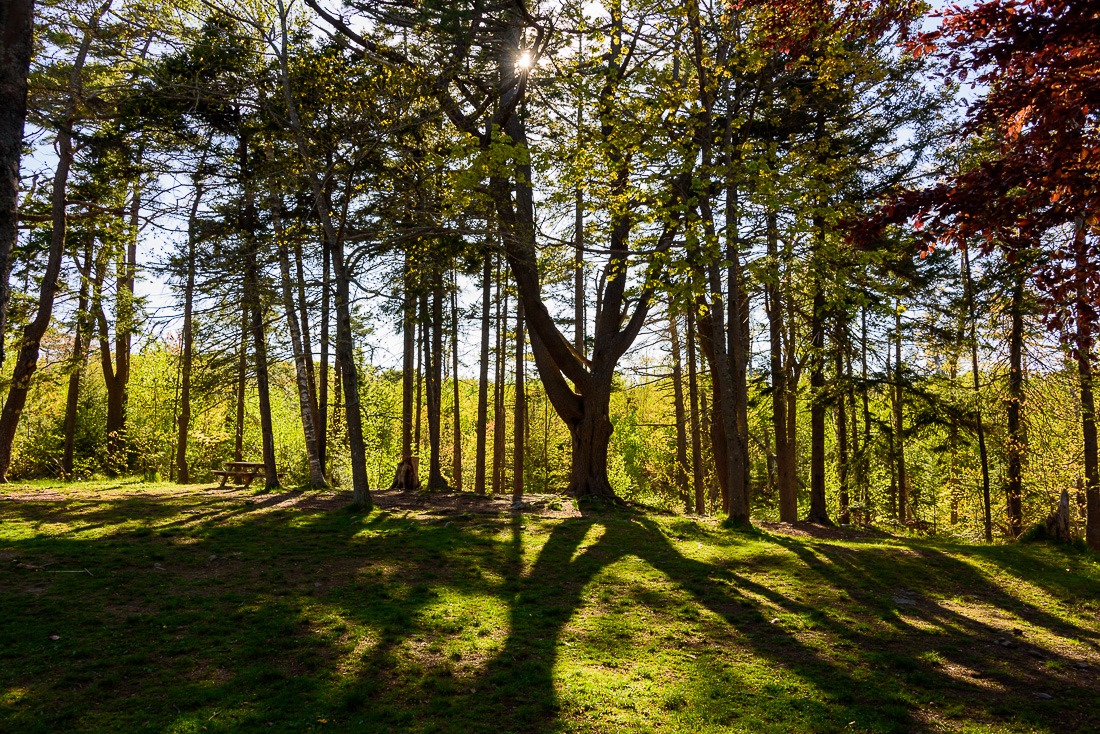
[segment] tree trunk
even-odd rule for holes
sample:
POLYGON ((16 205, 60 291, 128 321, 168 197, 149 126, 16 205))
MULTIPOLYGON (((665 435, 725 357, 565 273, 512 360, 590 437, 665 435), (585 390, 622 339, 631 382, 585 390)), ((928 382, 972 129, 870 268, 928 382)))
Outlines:
POLYGON ((0 364, 4 363, 8 308, 10 294, 8 283, 11 266, 11 257, 18 235, 19 174, 24 126, 27 108, 28 75, 33 43, 34 0, 5 0, 0 6, 0 364))
POLYGON ((687 430, 683 383, 683 375, 680 340, 678 329, 678 317, 670 300, 669 309, 669 329, 672 354, 672 377, 674 396, 674 407, 676 426, 676 465, 674 479, 677 493, 683 497, 686 512, 692 512, 692 502, 687 473, 687 430))
POLYGON ((506 348, 505 325, 508 312, 508 292, 503 288, 501 274, 498 272, 497 295, 495 394, 494 415, 492 492, 495 496, 502 491, 504 479, 505 431, 506 422, 504 414, 505 362, 504 356, 506 348))
MULTIPOLYGON (((558 329, 542 298, 539 271, 532 170, 529 158, 522 153, 511 158, 514 166, 509 174, 493 172, 488 185, 502 231, 505 255, 517 285, 517 296, 522 302, 534 360, 552 406, 574 435, 598 437, 602 430, 594 428, 606 419, 607 400, 593 397, 610 384, 616 363, 635 340, 646 319, 654 290, 646 286, 635 298, 632 312, 627 311, 626 292, 631 255, 629 240, 634 223, 627 213, 613 213, 609 228, 607 279, 595 323, 591 361, 578 353, 572 342, 558 329)), ((526 125, 521 109, 526 87, 526 72, 515 67, 516 50, 520 48, 526 22, 521 4, 515 2, 501 16, 502 22, 494 31, 499 104, 490 125, 500 127, 518 153, 528 148, 526 125)), ((617 144, 615 115, 607 114, 630 55, 623 46, 623 17, 612 15, 599 106, 600 136, 610 147, 612 196, 628 197, 631 172, 629 159, 614 148, 617 144)), ((607 456, 592 461, 591 451, 608 449, 606 440, 578 445, 573 460, 571 488, 579 497, 591 496, 614 499, 606 473, 607 456)), ((653 247, 661 253, 673 245, 679 221, 665 226, 653 247)), ((687 193, 679 186, 670 193, 682 198, 687 193)))
POLYGON ((402 403, 402 444, 401 459, 396 471, 394 480, 390 488, 394 490, 416 490, 420 488, 418 473, 418 458, 414 454, 414 409, 418 409, 418 403, 415 399, 418 369, 416 298, 413 285, 413 267, 410 254, 406 252, 403 277, 404 285, 402 320, 403 344, 402 403))
POLYGON ((131 200, 130 221, 131 236, 126 249, 120 256, 116 285, 115 364, 114 394, 108 392, 107 432, 108 440, 108 454, 118 466, 127 470, 131 469, 126 429, 127 412, 131 371, 131 349, 132 337, 135 327, 135 307, 134 294, 136 275, 136 252, 140 221, 139 217, 141 197, 140 184, 135 181, 131 200))
POLYGON ((322 246, 323 269, 321 299, 320 356, 318 383, 318 457, 323 469, 328 467, 328 445, 330 400, 329 395, 329 381, 330 369, 329 362, 331 311, 331 255, 330 248, 322 246))
POLYGON ((354 356, 350 311, 350 285, 351 277, 344 262, 343 241, 333 234, 330 241, 333 247, 332 261, 336 283, 336 297, 337 327, 336 356, 340 363, 342 388, 344 393, 345 417, 351 462, 353 490, 353 506, 368 511, 374 507, 369 492, 369 481, 366 468, 366 455, 362 424, 358 374, 354 356))
POLYGON ((836 326, 836 335, 834 341, 836 400, 836 424, 838 455, 839 503, 839 522, 843 525, 850 524, 849 497, 849 457, 847 411, 843 386, 846 382, 844 368, 844 352, 846 348, 846 341, 844 337, 846 330, 844 319, 838 316, 836 326))
POLYGON ((705 512, 705 495, 702 459, 698 374, 695 340, 695 327, 694 308, 689 308, 687 316, 686 342, 687 346, 688 373, 692 459, 692 473, 695 507, 695 513, 702 516, 705 512))
MULTIPOLYGON (((744 514, 743 521, 748 522, 749 508, 751 468, 748 437, 748 400, 747 373, 750 344, 748 291, 744 288, 741 264, 738 228, 739 207, 737 187, 731 184, 726 186, 726 222, 727 300, 728 357, 733 380, 733 407, 736 431, 735 440, 742 467, 737 472, 742 476, 742 485, 739 494, 743 499, 743 506, 737 509, 744 514)), ((731 137, 733 127, 726 125, 723 134, 723 147, 727 166, 732 170, 733 156, 731 137)))
MULTIPOLYGON (((272 196, 271 215, 279 263, 281 291, 291 342, 299 401, 299 407, 310 472, 310 485, 312 489, 322 489, 328 487, 318 452, 315 429, 316 405, 307 362, 307 347, 303 340, 300 317, 295 303, 290 271, 289 245, 286 241, 282 226, 281 213, 282 201, 280 196, 272 196)), ((301 285, 301 272, 299 272, 299 285, 301 285)))
POLYGON ((861 501, 865 509, 864 522, 869 525, 873 520, 870 489, 869 454, 871 447, 871 414, 869 404, 869 387, 867 350, 868 336, 866 307, 861 307, 861 378, 862 384, 861 395, 863 422, 863 443, 859 461, 861 501))
POLYGON ((250 315, 250 329, 253 345, 253 358, 260 416, 263 461, 265 468, 265 489, 272 490, 279 487, 275 453, 270 397, 263 304, 259 278, 259 245, 256 234, 260 222, 254 198, 252 173, 249 166, 249 142, 247 137, 242 133, 238 147, 240 183, 243 193, 243 200, 239 214, 241 231, 245 237, 244 266, 244 301, 246 313, 250 315))
POLYGON ((1086 515, 1086 541, 1089 548, 1095 551, 1100 550, 1100 475, 1097 458, 1097 434, 1093 385, 1091 349, 1091 336, 1083 322, 1083 317, 1079 315, 1077 333, 1077 357, 1081 390, 1084 459, 1086 515))
POLYGON ((117 251, 105 248, 97 264, 97 274, 95 280, 95 308, 99 328, 100 358, 107 396, 106 426, 107 452, 106 472, 111 477, 129 470, 129 459, 125 431, 130 371, 130 351, 134 320, 134 286, 136 267, 136 247, 139 224, 140 196, 136 183, 131 200, 130 219, 131 238, 126 249, 117 251), (115 318, 113 363, 108 324, 103 306, 103 286, 107 258, 113 259, 115 267, 115 318))
POLYGON ((1006 452, 1007 456, 1007 504, 1010 536, 1017 538, 1023 530, 1022 503, 1022 467, 1024 454, 1026 450, 1026 440, 1021 419, 1024 399, 1023 388, 1024 293, 1025 277, 1023 268, 1017 265, 1011 304, 1011 325, 1009 351, 1009 395, 1006 401, 1008 432, 1006 452))
POLYGON ((251 282, 250 293, 251 327, 262 438, 262 453, 265 470, 265 490, 279 489, 273 432, 273 423, 271 409, 263 310, 260 299, 256 259, 257 254, 254 250, 250 257, 250 262, 246 264, 246 276, 251 282))
MULTIPOLYGON (((374 506, 369 492, 369 481, 366 466, 366 453, 363 434, 357 369, 354 358, 354 345, 350 314, 350 288, 351 276, 344 261, 343 237, 335 228, 332 216, 332 204, 323 187, 316 171, 306 169, 315 209, 321 222, 324 235, 324 248, 330 253, 336 284, 336 302, 337 322, 336 355, 341 371, 341 379, 345 400, 347 429, 352 471, 353 506, 368 511, 374 506)), ((298 115, 289 72, 289 34, 286 8, 280 3, 281 42, 279 49, 280 80, 288 118, 302 162, 311 160, 309 147, 298 115)))
MULTIPOLYGON (((190 392, 193 357, 193 309, 196 273, 196 249, 198 234, 198 211, 204 191, 204 185, 197 174, 195 180, 195 192, 188 220, 188 233, 182 333, 180 408, 177 425, 176 465, 178 470, 177 478, 180 484, 190 484, 190 468, 187 456, 187 452, 191 412, 190 392)), ((205 163, 205 157, 199 167, 205 163)))
MULTIPOLYGON (((573 268, 574 302, 574 348, 578 354, 585 355, 586 347, 585 343, 586 335, 584 272, 584 195, 581 187, 577 186, 575 191, 574 210, 574 247, 573 268)), ((577 150, 579 154, 583 148, 584 104, 583 98, 578 98, 576 116, 577 150)), ((583 54, 583 34, 578 32, 578 54, 583 54)))
MULTIPOLYGON (((51 208, 52 232, 35 318, 24 328, 7 398, 0 414, 0 483, 6 482, 18 423, 25 405, 31 379, 37 368, 41 340, 50 325, 65 247, 67 229, 66 208, 67 183, 73 158, 72 140, 83 65, 98 28, 99 20, 111 5, 109 0, 91 17, 69 75, 70 93, 65 111, 60 120, 55 147, 57 160, 53 181, 51 208)), ((8 122, 14 137, 14 118, 21 118, 18 105, 20 97, 25 98, 25 92, 20 82, 25 26, 31 19, 21 15, 21 11, 32 11, 21 4, 26 0, 17 0, 21 6, 8 8, 6 20, 11 24, 1 29, 6 56, 0 58, 6 82, 11 77, 15 87, 0 88, 0 100, 16 102, 13 118, 0 117, 8 122)), ((12 142, 12 138, 2 137, 3 177, 7 180, 10 170, 11 150, 21 151, 21 142, 12 142)), ((11 114, 4 103, 0 115, 11 114)), ((5 289, 7 281, 6 272, 3 277, 5 289)), ((15 173, 18 177, 18 160, 15 173)))
MULTIPOLYGON (((749 522, 748 504, 745 492, 746 457, 739 436, 736 406, 736 386, 730 356, 727 351, 727 339, 729 332, 724 328, 722 304, 718 301, 710 303, 707 315, 700 319, 700 343, 711 367, 713 403, 711 433, 716 476, 723 495, 723 508, 731 522, 740 524, 749 522)), ((711 293, 719 294, 722 286, 717 266, 710 266, 711 293)))
POLYGON ((798 520, 796 475, 793 448, 788 439, 787 418, 788 374, 784 365, 782 336, 783 330, 783 311, 780 293, 780 266, 777 243, 777 217, 773 211, 767 214, 767 235, 768 261, 773 269, 766 282, 765 303, 769 326, 772 385, 772 416, 776 447, 775 451, 780 520, 784 522, 794 522, 798 520))
POLYGON ((429 439, 429 469, 428 490, 433 491, 445 491, 449 489, 441 469, 441 415, 442 401, 443 323, 443 296, 442 275, 439 271, 432 273, 431 316, 428 324, 430 339, 425 339, 427 411, 429 439))
POLYGON ((115 366, 112 357, 109 326, 103 305, 104 285, 108 264, 107 260, 113 256, 109 249, 104 248, 96 260, 93 281, 93 307, 97 323, 100 363, 106 392, 107 402, 106 424, 107 452, 105 459, 105 471, 108 476, 117 476, 119 472, 118 455, 119 438, 118 429, 122 419, 121 391, 116 377, 115 366))
POLYGON ((525 430, 527 419, 527 412, 525 378, 525 341, 522 303, 518 303, 516 315, 516 358, 514 427, 513 482, 512 504, 517 507, 522 501, 524 490, 525 443, 525 430))
POLYGON ((459 323, 457 293, 458 284, 456 277, 452 283, 451 298, 451 346, 452 368, 453 406, 453 430, 452 475, 455 491, 462 491, 462 486, 463 463, 462 458, 462 437, 460 403, 459 358, 459 323))
POLYGON ((308 405, 311 417, 315 440, 318 450, 317 454, 323 480, 325 471, 325 465, 320 453, 318 430, 320 422, 316 375, 312 345, 312 337, 306 288, 302 246, 301 238, 296 238, 294 249, 295 261, 295 282, 302 348, 302 353, 305 365, 308 405))
MULTIPOLYGON (((862 454, 856 398, 854 374, 852 359, 854 345, 851 344, 850 331, 846 336, 845 342, 847 347, 845 356, 846 372, 846 397, 848 401, 848 414, 851 426, 849 460, 850 468, 848 472, 849 478, 849 499, 852 494, 852 476, 858 472, 858 459, 862 454)), ((852 522, 850 504, 849 505, 849 517, 846 522, 852 522)), ((856 496, 859 496, 857 487, 856 496)))
MULTIPOLYGON (((1098 466, 1098 446, 1093 385, 1092 354, 1094 341, 1090 323, 1087 318, 1088 298, 1087 284, 1082 275, 1078 285, 1076 312, 1076 324, 1075 343, 1081 391, 1084 467, 1084 482, 1086 513, 1086 544, 1094 551, 1100 551, 1100 470, 1098 466)), ((1075 242, 1077 271, 1080 275, 1088 272, 1089 266, 1086 244, 1086 233, 1084 221, 1079 218, 1076 223, 1075 242)))
POLYGON ((904 421, 903 375, 901 358, 902 338, 901 303, 897 298, 895 307, 894 405, 895 458, 897 467, 897 520, 903 524, 907 522, 910 514, 908 504, 909 496, 907 470, 905 456, 904 421))
POLYGON ((962 248, 962 257, 964 284, 970 330, 969 339, 970 345, 971 367, 975 405, 975 423, 979 449, 980 465, 982 477, 982 490, 985 542, 992 542, 991 488, 988 456, 986 444, 981 401, 980 378, 976 329, 976 311, 974 302, 973 283, 968 248, 962 248))
POLYGON ((481 341, 479 373, 477 426, 475 468, 475 493, 486 494, 486 462, 488 403, 488 375, 490 355, 490 324, 492 265, 493 258, 487 249, 483 270, 482 297, 481 341))
POLYGON ((249 310, 246 298, 242 300, 241 339, 239 345, 236 406, 235 447, 234 453, 235 461, 243 461, 243 447, 245 408, 245 401, 247 382, 247 361, 249 326, 249 310))
POLYGON ((424 359, 426 348, 426 338, 425 334, 426 322, 426 313, 425 296, 421 295, 418 299, 416 329, 416 352, 415 391, 414 432, 413 441, 417 455, 421 454, 422 446, 423 388, 424 359))
MULTIPOLYGON (((579 187, 575 193, 575 201, 574 270, 574 347, 578 354, 585 354, 585 325, 584 256, 583 248, 584 224, 583 193, 579 187)), ((578 125, 580 125, 581 110, 578 106, 578 125)))
POLYGON ((810 402, 811 416, 811 469, 809 522, 827 524, 832 524, 827 512, 825 492, 825 423, 826 402, 824 366, 825 354, 825 299, 819 279, 815 275, 814 282, 814 293, 810 328, 811 332, 811 371, 810 376, 811 398, 810 402))
POLYGON ((91 280, 92 255, 94 238, 88 233, 85 243, 83 265, 81 269, 81 282, 78 299, 77 319, 75 328, 64 423, 64 439, 62 463, 62 476, 69 480, 73 473, 73 462, 77 413, 79 402, 79 392, 85 366, 85 357, 87 334, 89 323, 89 284, 91 280))
POLYGON ((569 493, 578 496, 616 502, 616 496, 609 482, 607 470, 608 449, 613 429, 609 416, 611 377, 609 373, 590 394, 581 397, 581 418, 569 426, 572 442, 572 459, 571 463, 569 493))

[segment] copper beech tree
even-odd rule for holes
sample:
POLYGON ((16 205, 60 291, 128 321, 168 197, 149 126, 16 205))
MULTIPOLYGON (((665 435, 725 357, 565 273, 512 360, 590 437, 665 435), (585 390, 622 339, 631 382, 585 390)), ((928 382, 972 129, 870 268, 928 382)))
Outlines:
POLYGON ((927 187, 899 192, 875 214, 869 234, 888 224, 911 221, 923 239, 926 255, 938 242, 1002 252, 1012 264, 1031 252, 1027 265, 1040 287, 1047 324, 1070 343, 1078 368, 1081 393, 1085 491, 1087 511, 1086 540, 1091 548, 1100 550, 1100 494, 1093 389, 1093 344, 1100 301, 1100 128, 1100 6, 1089 0, 991 0, 966 9, 955 7, 943 12, 939 29, 911 36, 907 46, 914 55, 933 54, 943 59, 945 76, 978 83, 987 92, 971 104, 959 134, 962 141, 981 141, 982 154, 977 161, 927 187))

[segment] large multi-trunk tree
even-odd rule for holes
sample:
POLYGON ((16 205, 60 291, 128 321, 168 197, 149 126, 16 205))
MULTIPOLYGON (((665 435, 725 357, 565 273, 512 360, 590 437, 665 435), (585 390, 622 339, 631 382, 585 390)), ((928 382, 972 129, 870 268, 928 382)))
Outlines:
MULTIPOLYGON (((624 7, 616 6, 600 58, 600 91, 595 100, 593 145, 599 152, 606 195, 613 202, 605 232, 607 282, 595 323, 590 356, 580 353, 561 329, 544 300, 538 260, 539 249, 532 158, 538 151, 532 148, 528 134, 527 87, 533 65, 553 38, 548 19, 536 17, 522 0, 511 0, 488 9, 477 2, 449 7, 440 20, 434 5, 401 10, 397 6, 356 4, 361 11, 383 24, 395 21, 402 12, 412 13, 419 22, 433 17, 432 27, 438 31, 418 59, 408 47, 395 48, 360 34, 312 0, 306 2, 368 55, 425 71, 434 64, 432 89, 448 119, 460 130, 479 142, 486 166, 486 192, 493 205, 504 254, 521 300, 535 364, 553 408, 569 428, 573 442, 569 492, 581 496, 616 499, 608 477, 607 456, 612 430, 609 406, 615 367, 646 321, 655 287, 652 277, 632 283, 632 259, 638 246, 656 254, 670 249, 680 222, 686 191, 685 176, 666 172, 660 193, 639 190, 640 180, 654 180, 652 170, 643 171, 636 152, 623 149, 624 142, 648 127, 646 115, 627 114, 624 106, 638 103, 624 93, 633 80, 629 75, 642 54, 638 46, 650 29, 625 24, 624 7), (482 73, 474 85, 465 84, 465 75, 482 73), (473 99, 471 89, 485 90, 485 95, 473 99)), ((651 113, 659 117, 660 100, 653 100, 651 113)))

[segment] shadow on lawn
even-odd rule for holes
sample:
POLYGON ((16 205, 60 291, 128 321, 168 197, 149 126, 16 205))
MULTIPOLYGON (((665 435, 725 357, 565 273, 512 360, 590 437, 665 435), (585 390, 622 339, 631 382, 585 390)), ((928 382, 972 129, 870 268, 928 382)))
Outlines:
MULTIPOLYGON (((701 533, 719 545, 761 544, 752 561, 709 564, 688 557, 671 543, 660 525, 641 513, 614 512, 555 522, 538 554, 524 546, 533 537, 521 518, 424 521, 387 514, 277 510, 296 495, 285 492, 247 507, 206 507, 189 497, 190 517, 178 518, 181 505, 127 497, 88 514, 100 528, 145 517, 151 534, 136 538, 129 528, 97 540, 46 537, 8 545, 8 549, 96 567, 96 576, 52 577, 53 590, 14 585, 3 594, 14 606, 0 621, 0 655, 15 662, 0 674, 5 690, 0 721, 26 732, 74 728, 128 731, 304 731, 331 723, 347 731, 555 732, 601 713, 572 710, 555 671, 566 627, 587 604, 588 585, 620 561, 643 561, 718 620, 714 637, 690 642, 690 679, 684 701, 638 713, 640 721, 666 719, 687 729, 834 730, 917 731, 934 729, 939 710, 994 726, 1008 718, 1045 730, 1055 718, 1063 730, 1100 724, 1087 703, 1099 693, 1059 651, 1020 641, 1011 650, 993 643, 1011 632, 931 598, 949 587, 980 598, 993 614, 1011 614, 1060 638, 1096 640, 1094 631, 1075 628, 1041 608, 1022 602, 975 568, 931 547, 911 554, 753 534, 701 533), (448 657, 442 644, 469 632, 469 622, 429 623, 446 595, 495 605, 506 634, 497 647, 469 664, 448 657), (726 657, 739 649, 810 690, 809 696, 745 679, 726 657), (801 578, 806 588, 785 592, 749 577, 762 568, 801 578), (1039 702, 1030 694, 1050 689, 1059 699, 1039 702), (67 630, 60 643, 47 641, 54 629, 67 630), (914 601, 898 606, 899 588, 914 601)), ((636 583, 628 590, 634 603, 659 611, 675 601, 660 590, 636 583)), ((629 649, 629 641, 609 634, 599 645, 612 652, 629 649)), ((58 522, 60 507, 38 508, 58 522)))

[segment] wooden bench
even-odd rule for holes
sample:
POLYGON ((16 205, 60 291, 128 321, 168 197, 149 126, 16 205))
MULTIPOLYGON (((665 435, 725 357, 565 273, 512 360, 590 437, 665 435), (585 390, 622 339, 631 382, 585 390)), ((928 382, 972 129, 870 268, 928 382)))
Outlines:
POLYGON ((222 477, 218 489, 223 488, 228 480, 232 477, 237 484, 242 484, 242 488, 247 488, 256 477, 265 477, 265 465, 261 462, 253 462, 233 461, 225 463, 225 469, 213 471, 212 475, 222 477))

